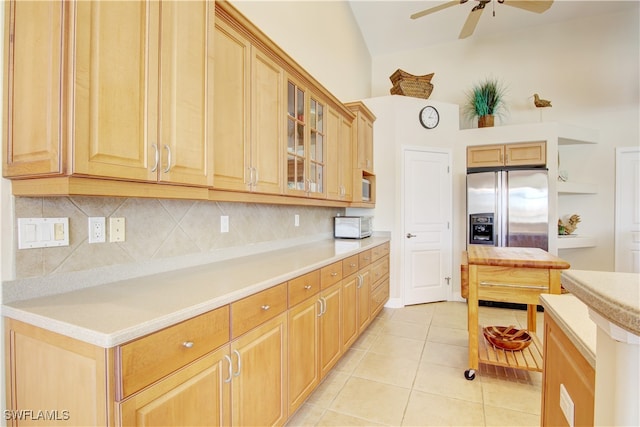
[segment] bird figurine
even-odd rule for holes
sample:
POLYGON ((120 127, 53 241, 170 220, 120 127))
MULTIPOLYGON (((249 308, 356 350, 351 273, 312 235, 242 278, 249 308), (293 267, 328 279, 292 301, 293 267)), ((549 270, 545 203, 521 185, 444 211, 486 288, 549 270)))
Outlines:
POLYGON ((534 103, 536 107, 541 108, 548 107, 552 107, 551 102, 551 101, 543 99, 542 100, 536 92, 533 96, 534 98, 534 103))

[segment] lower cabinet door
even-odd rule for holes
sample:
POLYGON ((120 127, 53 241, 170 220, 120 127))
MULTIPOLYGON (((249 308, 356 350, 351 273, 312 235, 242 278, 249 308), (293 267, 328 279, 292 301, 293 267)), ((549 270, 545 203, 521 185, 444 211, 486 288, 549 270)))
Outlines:
POLYGON ((121 426, 187 425, 192 426, 226 426, 230 424, 231 409, 229 371, 229 357, 224 357, 230 353, 227 345, 220 349, 210 353, 151 386, 134 395, 119 404, 121 426))
POLYGON ((342 332, 343 352, 346 352, 353 343, 358 338, 359 334, 357 311, 357 306, 358 288, 360 281, 358 274, 351 275, 342 281, 342 332))
POLYGON ((330 288, 325 290, 321 294, 321 298, 323 302, 323 310, 322 314, 319 318, 320 322, 320 367, 321 379, 325 376, 337 362, 340 358, 342 354, 341 321, 342 299, 342 287, 340 282, 330 288))
POLYGON ((365 330, 369 323, 371 318, 370 315, 370 299, 371 279, 370 268, 365 268, 367 269, 360 270, 359 274, 361 277, 360 283, 357 289, 357 304, 358 328, 360 334, 365 330))
POLYGON ((232 425, 245 426, 266 426, 283 425, 288 418, 287 403, 287 313, 285 312, 253 329, 235 340, 231 344, 231 356, 234 361, 234 370, 232 384, 232 396, 233 402, 232 425))

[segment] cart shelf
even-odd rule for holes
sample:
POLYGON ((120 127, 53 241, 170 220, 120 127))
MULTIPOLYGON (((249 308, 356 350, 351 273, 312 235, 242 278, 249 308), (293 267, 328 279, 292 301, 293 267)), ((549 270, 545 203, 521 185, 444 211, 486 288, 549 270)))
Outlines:
POLYGON ((486 340, 482 332, 482 326, 479 330, 478 362, 483 363, 510 368, 541 372, 543 368, 543 347, 536 334, 530 333, 532 340, 531 344, 523 350, 505 350, 496 347, 486 340))

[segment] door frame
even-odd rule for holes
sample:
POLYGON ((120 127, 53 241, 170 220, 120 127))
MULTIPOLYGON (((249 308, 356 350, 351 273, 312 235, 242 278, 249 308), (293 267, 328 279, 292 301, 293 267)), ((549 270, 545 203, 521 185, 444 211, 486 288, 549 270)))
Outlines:
POLYGON ((614 271, 629 271, 622 268, 625 266, 621 259, 624 249, 622 245, 624 241, 623 234, 623 226, 628 224, 622 224, 622 211, 623 203, 621 199, 627 187, 635 185, 635 189, 630 190, 637 195, 640 186, 637 182, 631 181, 624 181, 621 166, 625 157, 640 153, 640 147, 637 146, 633 147, 616 147, 615 179, 615 208, 614 243, 614 271))
POLYGON ((400 298, 402 306, 406 306, 406 299, 404 278, 406 273, 404 260, 406 255, 405 250, 404 238, 405 228, 405 188, 404 181, 406 169, 405 160, 405 155, 407 151, 417 151, 443 154, 447 154, 449 159, 448 164, 449 175, 448 180, 448 186, 450 195, 449 218, 448 220, 450 232, 450 245, 451 251, 448 256, 451 270, 448 275, 451 277, 446 294, 446 301, 453 301, 453 253, 454 249, 453 228, 454 221, 453 216, 453 201, 454 197, 453 188, 453 150, 449 148, 426 146, 402 145, 401 152, 399 177, 400 187, 399 226, 400 231, 399 236, 402 242, 400 245, 400 261, 398 264, 400 270, 397 276, 399 280, 402 280, 402 285, 400 286, 401 294, 400 298))

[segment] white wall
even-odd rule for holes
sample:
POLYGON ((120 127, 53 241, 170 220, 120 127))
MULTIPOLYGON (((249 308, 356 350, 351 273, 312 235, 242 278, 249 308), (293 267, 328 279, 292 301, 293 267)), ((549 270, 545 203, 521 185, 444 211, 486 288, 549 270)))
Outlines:
POLYGON ((347 1, 322 1, 318 0, 292 1, 282 1, 264 0, 260 1, 240 0, 231 0, 233 5, 334 95, 343 102, 370 97, 371 83, 371 57, 347 1))
MULTIPOLYGON (((481 39, 473 37, 460 41, 414 51, 396 53, 373 58, 372 96, 388 94, 391 85, 388 78, 398 67, 411 73, 415 69, 436 73, 432 81, 434 88, 430 100, 464 105, 465 92, 472 84, 489 76, 499 77, 506 85, 509 114, 496 122, 496 126, 544 121, 554 121, 600 130, 600 143, 594 146, 574 146, 561 148, 561 166, 570 172, 570 180, 598 183, 599 191, 594 197, 564 196, 559 209, 560 214, 579 213, 582 219, 577 232, 597 237, 597 248, 562 250, 558 254, 570 262, 574 268, 612 271, 614 267, 614 187, 615 147, 638 145, 640 140, 639 120, 640 44, 639 15, 636 7, 635 12, 601 16, 530 29, 517 33, 481 39), (534 92, 552 101, 553 107, 542 110, 535 108, 531 97, 534 92)), ((461 112, 460 127, 464 129, 477 126, 465 120, 461 112)), ((458 141, 453 149, 463 150, 469 141, 458 141)), ((457 156, 463 162, 465 156, 457 156)))

